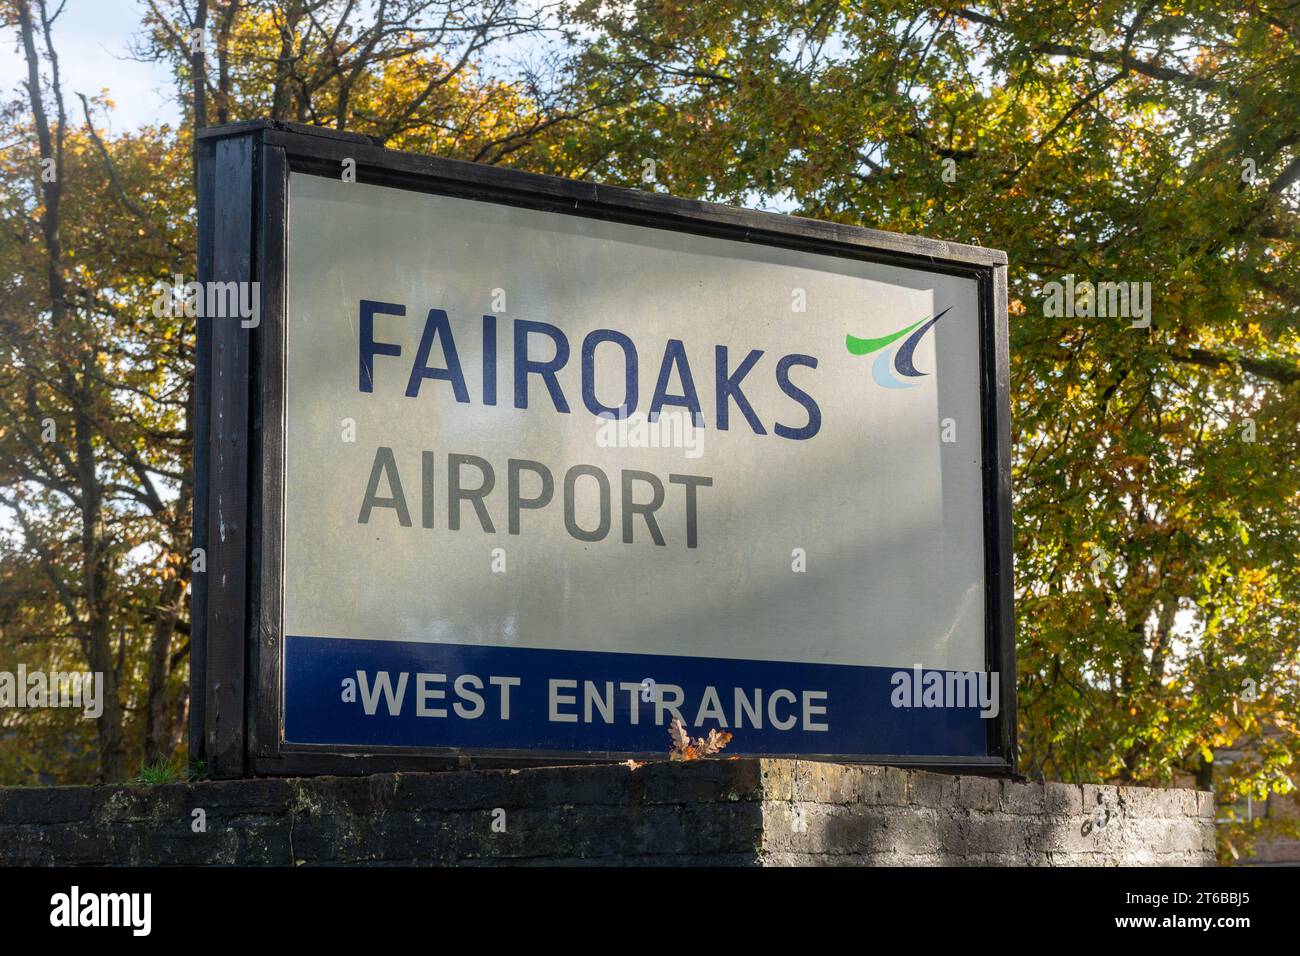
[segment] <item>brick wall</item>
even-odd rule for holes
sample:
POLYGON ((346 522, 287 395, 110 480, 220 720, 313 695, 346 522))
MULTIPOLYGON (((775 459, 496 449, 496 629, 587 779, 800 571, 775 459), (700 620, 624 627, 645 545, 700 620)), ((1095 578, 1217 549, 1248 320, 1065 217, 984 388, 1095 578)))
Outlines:
POLYGON ((1142 864, 1209 865, 1213 863, 1213 808, 1209 793, 1032 783, 818 762, 746 758, 679 763, 545 768, 541 769, 205 782, 148 787, 0 789, 0 864, 226 864, 259 865, 370 864, 844 865, 859 864, 1142 864), (195 832, 199 809, 206 829, 195 832))

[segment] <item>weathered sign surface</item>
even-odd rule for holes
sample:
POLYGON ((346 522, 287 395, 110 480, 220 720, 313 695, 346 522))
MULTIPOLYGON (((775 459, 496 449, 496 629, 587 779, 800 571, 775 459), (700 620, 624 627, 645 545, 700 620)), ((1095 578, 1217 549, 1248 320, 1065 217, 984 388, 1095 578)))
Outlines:
POLYGON ((1013 690, 998 678, 1010 659, 1004 260, 1000 253, 393 153, 351 141, 254 126, 226 132, 259 138, 253 161, 274 187, 255 194, 264 301, 252 361, 260 401, 260 448, 251 448, 259 541, 247 620, 256 620, 253 759, 331 753, 635 754, 664 751, 674 716, 695 736, 716 729, 734 734, 728 752, 869 757, 1007 768, 1013 690), (357 181, 338 172, 353 155, 357 181))

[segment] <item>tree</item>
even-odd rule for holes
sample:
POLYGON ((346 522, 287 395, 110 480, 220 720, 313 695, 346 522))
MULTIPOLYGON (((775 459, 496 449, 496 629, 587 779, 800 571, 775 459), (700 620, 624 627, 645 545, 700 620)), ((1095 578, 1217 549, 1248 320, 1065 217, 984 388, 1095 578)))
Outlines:
POLYGON ((134 768, 183 753, 188 707, 188 651, 195 326, 181 314, 153 309, 175 275, 194 278, 194 130, 255 116, 326 123, 388 138, 393 144, 495 162, 549 155, 547 140, 571 118, 570 97, 545 63, 503 79, 486 74, 479 59, 501 40, 553 29, 544 6, 522 15, 506 2, 301 2, 149 3, 139 53, 171 62, 188 116, 180 129, 160 125, 109 138, 95 123, 110 99, 82 97, 71 116, 60 74, 53 13, 44 0, 8 0, 1 23, 16 34, 29 67, 25 98, 0 114, 0 135, 9 147, 0 159, 0 260, 9 279, 0 295, 0 666, 92 671, 104 674, 104 706, 92 745, 74 714, 7 710, 0 733, 20 743, 0 749, 0 779, 11 782, 121 780, 134 768))
POLYGON ((496 62, 510 44, 562 38, 553 3, 520 5, 509 0, 386 0, 361 4, 354 0, 195 0, 149 0, 139 55, 171 63, 195 127, 253 119, 290 121, 364 133, 398 147, 497 164, 539 145, 548 133, 577 117, 580 109, 566 78, 561 57, 541 53, 528 60, 496 62), (502 76, 487 71, 495 63, 502 76))
POLYGON ((26 585, 3 595, 4 636, 23 645, 39 640, 48 662, 80 661, 104 679, 103 711, 96 720, 100 778, 121 779, 128 763, 128 727, 140 725, 149 751, 175 748, 175 711, 183 713, 185 692, 169 653, 138 656, 130 634, 152 627, 154 644, 168 647, 182 620, 182 591, 176 571, 188 501, 177 464, 185 446, 183 403, 173 392, 181 335, 176 327, 148 316, 146 275, 181 250, 158 210, 179 197, 159 188, 147 229, 116 214, 123 190, 152 167, 167 168, 167 152, 139 139, 132 149, 113 150, 93 133, 80 130, 68 115, 52 33, 53 20, 44 2, 21 0, 9 10, 27 63, 27 113, 8 112, 3 137, 37 147, 5 151, 5 226, 0 248, 10 279, 0 297, 0 347, 6 352, 0 384, 0 502, 13 524, 0 561, 5 575, 20 576, 26 585), (30 563, 40 571, 39 579, 22 566, 30 563))
POLYGON ((810 216, 1005 248, 1010 260, 1020 737, 1024 770, 1035 777, 1151 784, 1189 775, 1208 786, 1213 750, 1243 740, 1256 742, 1256 760, 1233 766, 1219 784, 1227 792, 1293 792, 1297 783, 1300 503, 1300 335, 1300 256, 1300 9, 1283 4, 1042 3, 844 3, 743 0, 723 5, 643 0, 625 5, 581 4, 577 16, 602 35, 584 57, 582 79, 621 107, 604 115, 588 148, 595 177, 635 185, 645 159, 655 159, 659 186, 676 194, 763 204, 810 216), (1131 317, 1054 309, 1052 284, 1069 276, 1079 282, 1150 282, 1150 327, 1131 317))
POLYGON ((1300 544, 1300 352, 1297 238, 1300 234, 1300 8, 1273 2, 1168 4, 1145 0, 964 4, 888 0, 870 5, 782 0, 583 2, 568 12, 503 3, 400 0, 148 0, 139 53, 171 64, 186 122, 108 139, 94 122, 109 100, 91 97, 69 118, 45 0, 4 0, 4 19, 28 63, 27 97, 0 113, 2 231, 0 306, 0 660, 78 661, 112 671, 117 714, 101 718, 92 747, 64 716, 6 713, 4 725, 32 747, 1 749, 4 779, 31 779, 42 764, 61 779, 120 778, 131 760, 175 753, 185 702, 193 325, 152 317, 153 284, 193 269, 193 130, 215 123, 270 116, 379 135, 392 146, 1001 247, 1010 255, 1021 763, 1035 777, 1139 783, 1210 779, 1214 749, 1246 741, 1256 754, 1219 777, 1225 793, 1293 792, 1296 780, 1300 595, 1294 558, 1300 544), (1149 310, 1099 316, 1100 282, 1150 283, 1149 310), (516 49, 533 49, 531 65, 501 61, 516 49), (1091 294, 1061 307, 1066 282, 1091 294), (58 440, 43 439, 44 419, 55 421, 58 440))

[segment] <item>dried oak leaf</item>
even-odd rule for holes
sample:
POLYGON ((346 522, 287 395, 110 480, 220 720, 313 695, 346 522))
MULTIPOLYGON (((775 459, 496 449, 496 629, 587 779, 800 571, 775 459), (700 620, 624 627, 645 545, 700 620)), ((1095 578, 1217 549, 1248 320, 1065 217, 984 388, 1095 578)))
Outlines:
POLYGON ((697 742, 697 747, 701 755, 713 755, 725 748, 732 738, 732 734, 728 732, 720 732, 715 729, 711 729, 707 737, 697 742))
POLYGON ((732 738, 732 733, 711 729, 707 737, 692 739, 686 732, 679 718, 674 717, 669 729, 672 746, 669 752, 669 760, 692 760, 716 754, 726 747, 732 738))
POLYGON ((679 718, 674 717, 669 728, 669 733, 672 744, 669 751, 669 760, 689 760, 696 759, 698 755, 695 751, 691 740, 679 718))

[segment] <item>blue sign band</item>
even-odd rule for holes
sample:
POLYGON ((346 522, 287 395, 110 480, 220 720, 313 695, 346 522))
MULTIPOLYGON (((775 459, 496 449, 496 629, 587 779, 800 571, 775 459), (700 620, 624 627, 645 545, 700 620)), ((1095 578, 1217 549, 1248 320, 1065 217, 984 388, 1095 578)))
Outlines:
POLYGON ((668 752, 668 726, 676 712, 694 737, 715 728, 735 735, 725 754, 912 755, 981 756, 987 753, 987 727, 976 695, 938 702, 919 685, 960 685, 959 672, 876 667, 468 645, 288 636, 285 640, 285 740, 291 744, 636 753, 668 752))

